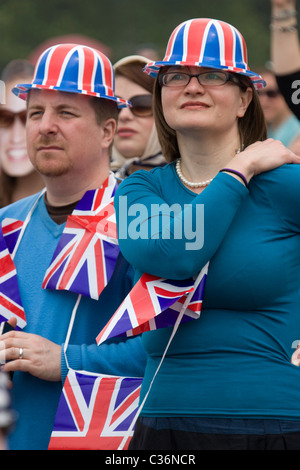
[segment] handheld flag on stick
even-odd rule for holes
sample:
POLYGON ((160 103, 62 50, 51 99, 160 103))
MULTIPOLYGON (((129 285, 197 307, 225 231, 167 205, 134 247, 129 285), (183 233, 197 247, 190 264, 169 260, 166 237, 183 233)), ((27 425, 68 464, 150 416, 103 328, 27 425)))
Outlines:
POLYGON ((196 288, 194 286, 195 280, 192 278, 182 281, 169 280, 146 274, 143 275, 130 292, 118 309, 104 328, 99 334, 96 340, 99 345, 109 338, 119 336, 131 336, 147 331, 174 325, 188 294, 194 291, 186 310, 185 311, 182 319, 182 323, 198 318, 200 314, 204 289, 207 273, 207 269, 202 271, 202 276, 200 281, 196 288))
MULTIPOLYGON (((84 371, 78 371, 70 370, 66 379, 60 400, 49 445, 49 450, 69 450, 73 449, 84 450, 112 450, 117 449, 130 427, 137 410, 142 378, 133 378, 109 376, 89 373, 84 371)), ((127 448, 133 433, 133 430, 126 441, 125 448, 127 448)))

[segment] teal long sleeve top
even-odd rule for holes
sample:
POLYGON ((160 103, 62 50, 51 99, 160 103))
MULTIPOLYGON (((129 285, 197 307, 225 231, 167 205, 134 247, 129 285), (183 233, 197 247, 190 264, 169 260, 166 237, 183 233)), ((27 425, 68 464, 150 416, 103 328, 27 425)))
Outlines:
MULTIPOLYGON (((141 412, 143 416, 178 416, 254 418, 277 418, 300 421, 300 368, 289 362, 300 335, 300 165, 287 165, 251 178, 248 189, 232 175, 220 172, 210 185, 198 196, 180 183, 173 164, 149 172, 139 171, 127 178, 118 189, 115 200, 121 252, 136 269, 136 280, 144 272, 172 279, 183 279, 197 274, 206 263, 210 261, 200 318, 179 326, 141 412), (203 243, 196 249, 187 249, 187 242, 192 241, 183 232, 182 238, 174 236, 185 217, 194 220, 194 230, 202 233, 203 243), (204 208, 202 225, 196 223, 197 205, 204 208), (181 205, 181 211, 174 214, 166 208, 174 204, 181 205), (158 204, 162 209, 160 213, 156 210, 158 204), (156 209, 150 216, 154 204, 156 209)), ((141 398, 145 396, 172 332, 172 327, 143 333, 142 340, 148 356, 141 398)))

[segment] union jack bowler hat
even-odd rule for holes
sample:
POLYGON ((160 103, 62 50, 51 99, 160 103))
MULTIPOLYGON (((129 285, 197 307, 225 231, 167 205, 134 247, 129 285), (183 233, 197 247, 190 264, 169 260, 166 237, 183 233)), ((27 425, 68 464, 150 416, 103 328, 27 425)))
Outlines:
POLYGON ((174 29, 169 39, 164 59, 162 61, 150 62, 144 67, 144 72, 154 77, 156 77, 161 67, 178 65, 207 67, 236 73, 244 75, 251 79, 255 88, 260 89, 266 86, 266 83, 262 77, 249 69, 247 62, 247 50, 245 40, 239 31, 231 25, 225 22, 214 19, 204 18, 195 18, 182 23, 174 29))
POLYGON ((32 82, 29 84, 18 84, 11 91, 25 101, 31 89, 39 89, 56 90, 64 92, 78 93, 91 96, 112 100, 116 102, 119 108, 125 107, 129 106, 129 101, 116 97, 114 91, 114 73, 112 65, 109 59, 101 52, 88 46, 75 44, 60 44, 49 47, 41 54, 36 65, 32 82))

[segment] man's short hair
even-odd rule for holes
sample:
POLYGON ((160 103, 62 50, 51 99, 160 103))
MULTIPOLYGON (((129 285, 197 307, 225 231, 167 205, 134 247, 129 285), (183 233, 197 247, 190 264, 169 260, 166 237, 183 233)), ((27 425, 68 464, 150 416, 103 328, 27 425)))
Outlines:
POLYGON ((91 97, 91 103, 93 108, 95 112, 96 118, 97 123, 100 124, 106 120, 112 118, 116 120, 117 123, 118 119, 118 108, 117 103, 113 101, 108 99, 95 97, 91 97))

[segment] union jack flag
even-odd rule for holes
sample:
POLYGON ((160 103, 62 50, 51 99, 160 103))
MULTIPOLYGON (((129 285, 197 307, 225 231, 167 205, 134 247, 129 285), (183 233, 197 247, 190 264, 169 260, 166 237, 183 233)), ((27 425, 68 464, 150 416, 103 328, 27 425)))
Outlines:
POLYGON ((17 325, 16 329, 22 329, 26 324, 26 319, 24 309, 21 301, 18 282, 16 270, 13 260, 12 255, 22 228, 23 222, 18 220, 6 218, 1 222, 0 239, 0 256, 1 260, 0 265, 0 324, 14 316, 17 320, 17 325))
POLYGON ((113 273, 115 262, 119 252, 115 214, 113 200, 117 185, 115 177, 111 174, 100 189, 87 191, 72 213, 68 218, 49 267, 46 272, 42 287, 46 289, 69 290, 92 298, 97 299, 113 273))
POLYGON ((22 230, 24 222, 16 219, 6 218, 1 222, 3 234, 5 241, 10 253, 14 258, 14 252, 22 230))
MULTIPOLYGON (((69 450, 74 449, 83 450, 117 450, 132 423, 137 411, 142 378, 129 378, 94 374, 83 371, 70 370, 66 379, 60 400, 49 445, 49 450, 69 450)), ((129 435, 125 448, 127 448, 134 430, 129 435)))
POLYGON ((142 333, 142 332, 166 327, 173 326, 180 314, 184 303, 186 302, 188 294, 194 291, 182 318, 182 323, 199 318, 202 305, 202 301, 207 272, 207 264, 200 274, 200 279, 195 289, 195 279, 191 278, 183 281, 168 280, 147 274, 143 274, 107 324, 99 334, 96 339, 98 346, 109 338, 119 336, 130 336, 142 333))

